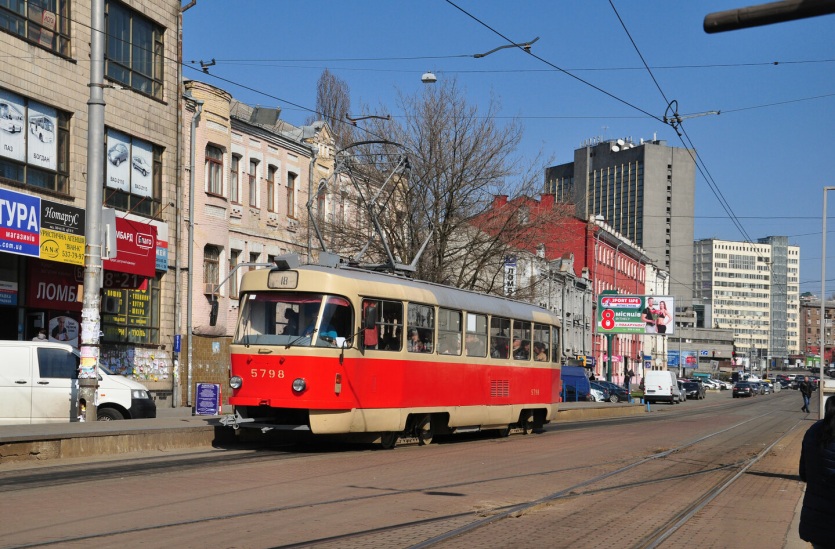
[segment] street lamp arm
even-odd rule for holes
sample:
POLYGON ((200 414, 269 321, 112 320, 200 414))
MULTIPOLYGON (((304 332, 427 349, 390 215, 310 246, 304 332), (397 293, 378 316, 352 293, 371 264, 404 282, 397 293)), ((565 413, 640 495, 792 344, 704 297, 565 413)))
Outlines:
POLYGON ((526 42, 509 44, 497 47, 487 52, 473 55, 474 58, 481 58, 491 54, 499 50, 509 48, 520 48, 524 50, 530 54, 531 45, 540 39, 537 37, 532 40, 526 42))

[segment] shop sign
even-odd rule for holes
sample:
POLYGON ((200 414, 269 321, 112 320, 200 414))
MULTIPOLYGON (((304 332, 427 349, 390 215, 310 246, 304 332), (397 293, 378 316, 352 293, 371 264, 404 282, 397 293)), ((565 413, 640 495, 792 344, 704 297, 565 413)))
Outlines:
POLYGON ((0 189, 0 251, 4 251, 32 257, 39 257, 40 231, 40 198, 4 189, 0 189))
POLYGON ((41 199, 41 227, 40 258, 49 260, 84 266, 85 239, 84 235, 86 219, 84 210, 77 208, 41 199))
POLYGON ((141 223, 154 225, 157 231, 157 241, 155 265, 156 271, 168 271, 168 245, 169 235, 167 223, 138 216, 131 214, 126 214, 122 216, 129 220, 141 223))
POLYGON ((29 262, 29 271, 27 297, 27 303, 29 307, 57 310, 81 311, 82 305, 79 286, 75 279, 75 269, 71 266, 49 261, 34 260, 29 262))
POLYGON ((118 252, 115 258, 103 261, 104 268, 107 270, 149 277, 155 276, 157 238, 157 228, 150 224, 117 217, 116 222, 118 252))
POLYGON ((0 189, 0 250, 26 256, 75 265, 83 265, 85 242, 85 213, 82 209, 41 199, 36 196, 0 189))
POLYGON ((0 305, 17 305, 18 301, 18 286, 17 282, 0 280, 0 305))

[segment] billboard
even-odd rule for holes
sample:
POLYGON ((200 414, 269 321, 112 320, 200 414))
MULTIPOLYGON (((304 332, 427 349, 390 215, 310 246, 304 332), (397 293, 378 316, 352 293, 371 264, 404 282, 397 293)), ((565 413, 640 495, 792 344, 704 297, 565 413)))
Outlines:
POLYGON ((598 298, 597 315, 597 334, 638 334, 669 335, 673 334, 675 325, 674 318, 675 307, 673 296, 637 295, 609 294, 600 294, 598 298))

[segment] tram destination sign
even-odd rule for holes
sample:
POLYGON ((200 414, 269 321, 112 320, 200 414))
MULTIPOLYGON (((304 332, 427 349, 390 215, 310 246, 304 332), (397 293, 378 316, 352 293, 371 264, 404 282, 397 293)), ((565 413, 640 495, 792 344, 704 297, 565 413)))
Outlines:
POLYGON ((598 334, 638 334, 669 335, 674 333, 674 317, 675 307, 674 298, 669 296, 608 294, 599 294, 596 321, 598 334))

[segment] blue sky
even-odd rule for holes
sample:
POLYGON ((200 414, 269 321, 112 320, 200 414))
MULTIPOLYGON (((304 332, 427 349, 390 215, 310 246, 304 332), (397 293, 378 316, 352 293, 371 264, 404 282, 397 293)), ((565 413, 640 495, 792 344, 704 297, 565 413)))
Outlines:
MULTIPOLYGON (((249 105, 281 106, 283 119, 301 125, 315 106, 316 82, 325 67, 349 84, 354 116, 384 109, 397 116, 397 94, 420 92, 422 73, 432 71, 440 79, 456 77, 472 103, 483 106, 492 95, 501 102, 501 116, 520 118, 526 132, 520 153, 533 164, 541 152, 540 167, 572 161, 574 150, 591 138, 665 139, 672 146, 683 146, 674 129, 658 120, 664 116, 668 101, 676 100, 681 116, 720 110, 720 115, 695 116, 682 121, 687 136, 695 146, 708 175, 696 175, 695 237, 737 240, 783 234, 801 248, 801 291, 821 292, 822 189, 835 183, 835 15, 708 35, 701 26, 707 13, 753 5, 757 0, 731 0, 692 2, 611 0, 586 0, 496 1, 455 0, 319 2, 296 0, 201 0, 184 14, 184 61, 196 67, 215 58, 209 75, 185 67, 183 75, 221 87, 249 105), (530 56, 516 49, 503 49, 482 58, 472 57, 513 41, 527 41, 537 37, 530 56), (744 236, 721 204, 726 203, 745 232, 744 236), (641 55, 653 72, 644 70, 641 55)), ((827 226, 827 294, 835 293, 835 193, 830 193, 827 226)))

